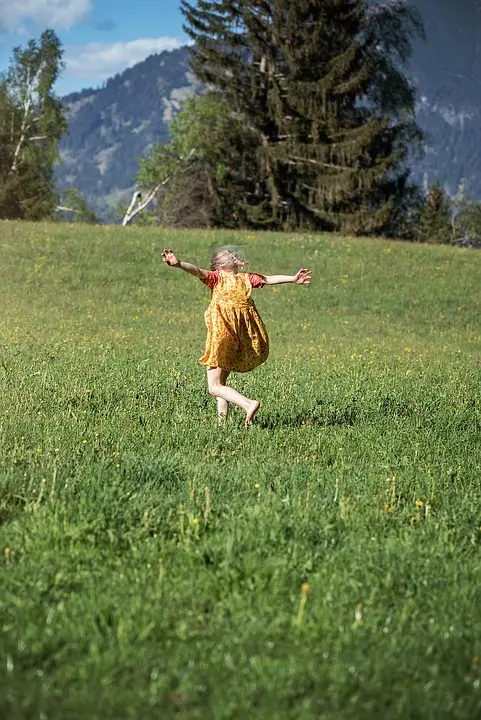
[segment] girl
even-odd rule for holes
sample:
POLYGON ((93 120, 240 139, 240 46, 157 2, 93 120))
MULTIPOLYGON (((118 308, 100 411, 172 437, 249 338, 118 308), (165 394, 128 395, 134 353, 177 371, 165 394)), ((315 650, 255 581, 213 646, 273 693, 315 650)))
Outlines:
POLYGON ((169 266, 180 269, 199 278, 212 291, 210 304, 205 314, 207 329, 206 352, 198 362, 206 366, 209 393, 217 398, 219 422, 223 422, 227 416, 229 402, 240 406, 246 413, 246 428, 250 425, 260 405, 258 401, 246 397, 226 384, 230 372, 248 372, 266 361, 269 353, 269 341, 263 322, 251 297, 252 288, 261 288, 265 285, 288 283, 307 285, 311 283, 311 271, 301 268, 294 276, 280 275, 268 276, 246 273, 246 259, 239 250, 231 246, 224 246, 213 252, 210 271, 179 260, 171 249, 163 250, 162 257, 169 266))

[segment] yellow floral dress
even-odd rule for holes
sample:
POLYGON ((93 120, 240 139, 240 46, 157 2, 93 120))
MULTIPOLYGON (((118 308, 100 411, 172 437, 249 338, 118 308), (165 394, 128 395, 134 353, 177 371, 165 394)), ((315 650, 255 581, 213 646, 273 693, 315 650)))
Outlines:
POLYGON ((204 317, 207 327, 206 352, 199 362, 210 369, 219 367, 227 371, 248 372, 265 362, 269 353, 269 345, 268 336, 262 320, 251 297, 252 287, 263 287, 266 279, 261 275, 242 273, 238 274, 220 271, 209 271, 208 276, 201 281, 212 290, 211 301, 204 317))

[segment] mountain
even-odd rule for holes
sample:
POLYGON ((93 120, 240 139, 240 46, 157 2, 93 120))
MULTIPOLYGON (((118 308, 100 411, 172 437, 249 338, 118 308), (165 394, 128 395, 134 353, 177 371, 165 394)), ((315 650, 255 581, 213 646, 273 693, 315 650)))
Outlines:
MULTIPOLYGON (((128 200, 135 182, 139 159, 153 144, 168 139, 168 123, 187 97, 201 89, 189 69, 187 47, 153 56, 108 80, 103 88, 86 90, 62 98, 68 108, 69 132, 62 140, 57 175, 60 188, 75 186, 95 209, 100 217, 113 220, 116 204, 128 200)), ((427 42, 417 41, 410 71, 418 90, 418 122, 426 133, 429 141, 424 159, 413 164, 414 177, 420 182, 430 183, 438 177, 449 193, 454 194, 463 180, 473 198, 481 200, 481 48, 481 0, 415 0, 425 22, 427 42)))
POLYGON ((70 130, 60 143, 60 163, 57 169, 59 187, 76 187, 95 209, 100 217, 112 217, 119 202, 129 198, 138 169, 139 160, 154 143, 167 141, 169 122, 188 96, 196 92, 200 87, 189 69, 188 49, 184 48, 150 56, 144 61, 108 80, 103 88, 86 90, 63 97, 63 102, 67 109, 70 130))
POLYGON ((455 194, 461 182, 465 182, 468 190, 474 199, 481 200, 481 134, 481 0, 415 0, 425 22, 427 38, 426 43, 416 42, 412 69, 413 78, 418 89, 418 122, 428 135, 428 144, 425 158, 414 167, 418 178, 424 176, 430 181, 438 177, 449 192, 455 194))

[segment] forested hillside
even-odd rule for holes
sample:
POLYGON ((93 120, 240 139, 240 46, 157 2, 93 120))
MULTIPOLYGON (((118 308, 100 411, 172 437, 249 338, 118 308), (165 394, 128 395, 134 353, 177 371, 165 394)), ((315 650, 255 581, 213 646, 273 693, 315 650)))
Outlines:
MULTIPOLYGON (((69 107, 70 132, 61 142, 61 163, 58 169, 58 177, 61 187, 75 186, 97 210, 100 216, 112 218, 116 204, 128 196, 134 184, 140 156, 144 155, 152 144, 167 138, 169 121, 182 104, 183 100, 198 87, 189 69, 187 48, 153 56, 109 80, 102 89, 86 90, 63 99, 69 107)), ((481 199, 481 177, 479 160, 481 113, 481 9, 476 0, 416 0, 426 26, 427 42, 417 42, 411 72, 418 88, 418 121, 427 135, 426 157, 413 163, 414 174, 419 181, 432 182, 437 176, 451 193, 455 193, 461 181, 465 180, 472 197, 481 199)))
POLYGON ((62 187, 75 186, 96 209, 101 217, 112 215, 112 210, 132 186, 138 169, 138 160, 154 142, 167 139, 169 122, 186 97, 196 89, 196 82, 188 68, 188 48, 182 49, 151 56, 143 62, 108 80, 104 87, 95 90, 89 89, 65 97, 64 101, 67 106, 70 128, 61 145, 61 163, 58 169, 58 177, 62 187))

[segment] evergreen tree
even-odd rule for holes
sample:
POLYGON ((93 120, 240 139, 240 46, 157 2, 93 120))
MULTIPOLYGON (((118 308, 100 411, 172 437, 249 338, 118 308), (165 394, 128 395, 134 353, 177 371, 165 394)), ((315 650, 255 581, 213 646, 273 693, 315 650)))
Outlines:
POLYGON ((232 204, 229 215, 241 218, 244 224, 272 224, 271 204, 259 166, 262 161, 259 155, 260 144, 275 133, 275 127, 269 116, 267 101, 267 85, 259 82, 264 77, 254 68, 260 63, 251 46, 253 37, 247 33, 245 19, 254 24, 257 19, 257 11, 249 15, 246 11, 248 4, 243 0, 219 0, 215 2, 201 1, 195 7, 185 0, 181 0, 181 7, 186 18, 185 30, 197 44, 192 59, 192 67, 199 80, 216 92, 216 96, 223 102, 227 111, 237 119, 241 118, 247 131, 245 140, 239 135, 236 141, 237 157, 234 165, 224 160, 225 173, 235 175, 236 179, 235 197, 231 197, 232 204))
POLYGON ((449 243, 452 238, 452 210, 450 201, 439 180, 436 180, 430 187, 422 209, 419 223, 420 237, 421 242, 438 243, 449 243))
POLYGON ((453 231, 452 242, 460 246, 481 248, 481 203, 476 203, 462 191, 453 202, 453 217, 452 221, 453 231))
POLYGON ((384 232, 393 225, 409 193, 409 145, 421 137, 414 118, 414 92, 401 69, 410 57, 412 36, 422 32, 422 24, 416 11, 400 0, 371 7, 363 0, 198 0, 196 5, 183 0, 182 6, 186 19, 186 29, 196 44, 192 66, 201 80, 218 88, 227 103, 243 114, 257 136, 257 174, 244 178, 244 196, 240 199, 251 222, 286 228, 301 227, 362 233, 384 232))
POLYGON ((30 40, 26 49, 15 48, 9 70, 0 83, 0 138, 2 142, 2 157, 0 161, 0 217, 37 220, 51 215, 58 200, 54 183, 53 168, 57 155, 58 142, 67 127, 61 103, 54 95, 53 88, 62 67, 62 50, 60 42, 53 31, 47 29, 38 40, 30 40))

